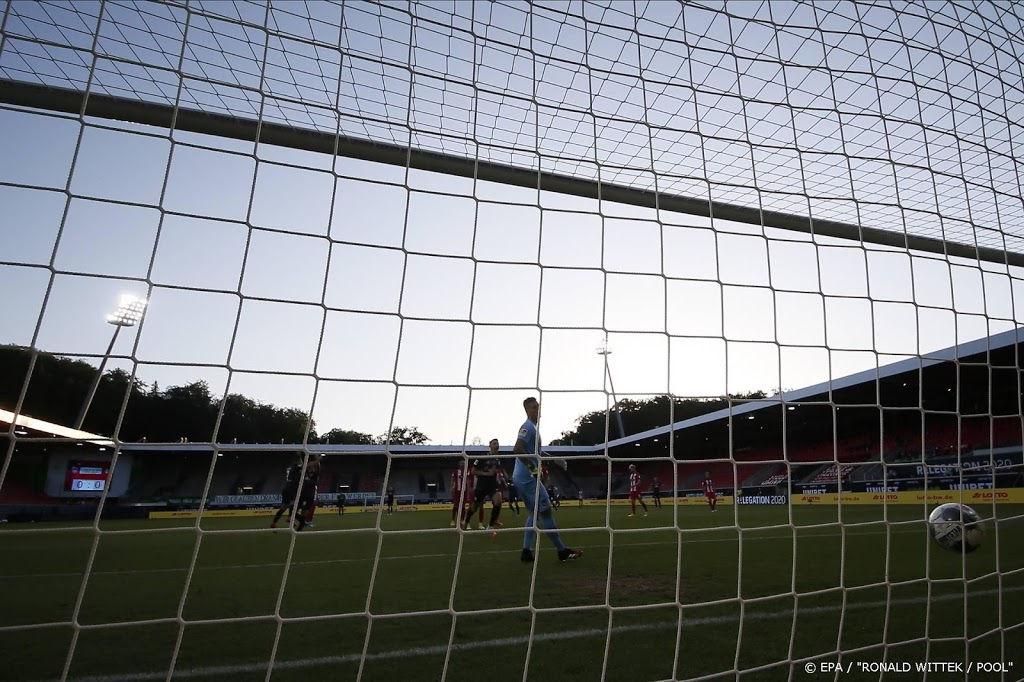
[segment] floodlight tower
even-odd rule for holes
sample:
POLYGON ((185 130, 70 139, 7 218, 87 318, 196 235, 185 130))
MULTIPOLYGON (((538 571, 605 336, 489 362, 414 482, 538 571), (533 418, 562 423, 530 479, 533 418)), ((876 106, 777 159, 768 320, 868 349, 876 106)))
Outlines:
POLYGON ((142 319, 149 301, 130 295, 123 295, 115 312, 107 316, 106 321, 114 327, 114 331, 108 347, 99 366, 88 394, 75 423, 75 429, 80 430, 99 385, 106 364, 112 352, 121 328, 132 327, 142 319))
POLYGON ((610 389, 613 401, 612 409, 614 410, 620 438, 625 437, 625 433, 616 395, 610 369, 608 357, 612 352, 608 346, 608 340, 606 336, 599 347, 596 350, 598 354, 604 356, 604 363, 605 373, 608 379, 610 389))

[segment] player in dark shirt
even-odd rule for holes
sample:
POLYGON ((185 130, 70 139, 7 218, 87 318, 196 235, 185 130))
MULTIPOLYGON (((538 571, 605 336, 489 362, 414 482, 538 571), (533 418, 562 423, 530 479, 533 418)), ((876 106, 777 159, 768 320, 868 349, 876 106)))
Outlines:
POLYGON ((503 524, 498 521, 503 501, 501 491, 499 487, 498 471, 500 467, 500 463, 497 457, 499 449, 499 443, 497 439, 492 439, 489 444, 490 450, 489 457, 474 460, 473 465, 476 475, 476 481, 473 494, 474 502, 466 514, 463 521, 463 528, 468 529, 471 519, 478 509, 481 509, 488 499, 492 501, 492 507, 489 528, 493 529, 503 524))
POLYGON ((297 495, 298 495, 303 466, 301 455, 294 463, 287 468, 285 482, 281 492, 281 505, 274 517, 270 527, 275 529, 282 515, 293 507, 297 495))
POLYGON ((319 456, 312 456, 308 462, 299 495, 299 511, 297 515, 298 528, 299 532, 311 523, 312 513, 316 506, 317 494, 317 485, 320 473, 320 460, 319 456))
POLYGON ((520 515, 520 509, 518 489, 512 479, 508 478, 507 486, 508 506, 514 511, 516 515, 520 515))

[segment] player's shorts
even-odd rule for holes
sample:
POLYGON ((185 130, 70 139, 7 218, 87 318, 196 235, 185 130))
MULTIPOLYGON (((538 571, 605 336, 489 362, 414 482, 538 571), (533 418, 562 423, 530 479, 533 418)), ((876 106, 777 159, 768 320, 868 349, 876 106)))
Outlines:
POLYGON ((509 502, 518 502, 519 500, 518 487, 513 487, 508 487, 506 497, 509 502))
POLYGON ((492 498, 498 491, 498 484, 495 477, 479 477, 473 494, 475 499, 487 500, 492 498))
POLYGON ((712 492, 710 493, 706 493, 706 496, 708 500, 714 500, 716 497, 716 493, 712 492))
POLYGON ((641 493, 638 491, 630 491, 629 495, 629 499, 632 500, 640 500, 641 498, 641 493))
POLYGON ((300 504, 304 506, 309 506, 316 500, 316 488, 312 485, 304 485, 300 494, 300 504))
POLYGON ((281 494, 282 502, 281 501, 282 506, 289 505, 294 502, 298 493, 298 486, 292 485, 286 485, 282 490, 281 494))
POLYGON ((520 494, 520 498, 523 502, 528 512, 532 514, 535 509, 539 513, 550 511, 552 507, 550 498, 545 487, 541 484, 538 489, 535 478, 532 482, 516 482, 516 487, 520 494))
POLYGON ((658 498, 659 498, 661 493, 660 489, 652 489, 651 493, 653 497, 658 498))

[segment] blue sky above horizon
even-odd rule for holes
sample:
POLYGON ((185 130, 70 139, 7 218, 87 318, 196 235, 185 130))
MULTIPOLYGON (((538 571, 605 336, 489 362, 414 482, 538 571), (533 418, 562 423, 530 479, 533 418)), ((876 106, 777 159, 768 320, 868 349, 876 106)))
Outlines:
MULTIPOLYGON (((217 395, 235 391, 280 406, 311 410, 321 433, 337 426, 377 434, 393 425, 416 425, 439 444, 514 439, 524 393, 541 393, 546 440, 571 427, 576 416, 608 405, 603 359, 595 350, 607 333, 618 396, 705 396, 796 388, 1014 328, 1024 319, 1020 269, 552 194, 354 160, 111 121, 49 114, 0 106, 0 285, 10 292, 0 340, 76 357, 102 355, 112 329, 102 321, 124 292, 152 300, 140 333, 122 334, 112 363, 164 387, 205 379, 217 395)), ((302 125, 366 126, 359 134, 383 140, 411 124, 413 143, 458 154, 474 138, 481 158, 505 158, 498 141, 551 156, 553 169, 586 175, 600 165, 620 179, 657 180, 675 191, 696 188, 723 200, 756 201, 826 217, 857 215, 866 225, 901 226, 908 231, 1014 244, 1021 210, 1018 138, 1022 93, 1005 88, 1020 73, 978 68, 971 109, 951 78, 961 65, 955 36, 936 46, 901 26, 905 51, 891 50, 893 28, 845 15, 865 7, 842 3, 807 26, 806 7, 775 4, 769 22, 737 12, 720 27, 721 12, 679 10, 695 50, 680 61, 666 9, 641 3, 646 29, 631 29, 606 6, 569 4, 561 16, 549 7, 524 15, 520 4, 487 5, 487 16, 465 16, 465 4, 377 8, 354 3, 338 49, 337 5, 307 5, 306 30, 292 5, 241 4, 233 22, 219 5, 159 6, 107 2, 92 84, 114 89, 113 64, 123 71, 119 93, 150 83, 150 97, 174 96, 175 79, 211 109, 253 100, 262 75, 266 120, 290 114, 302 125), (814 62, 836 68, 830 114, 805 86, 784 88, 783 74, 800 65, 808 84, 821 75, 814 62), (860 62, 885 54, 889 61, 874 65, 874 116, 860 89, 836 98, 837 83, 861 79, 860 62), (581 26, 592 41, 583 69, 568 70, 573 35, 581 26), (853 21, 866 54, 825 43, 853 21), (678 62, 687 69, 654 97, 647 77, 678 62), (278 27, 269 34, 239 23, 262 9, 278 27), (913 116, 883 101, 905 90, 919 108, 913 116), (796 41, 759 39, 760 53, 748 53, 755 35, 771 27, 796 41), (534 22, 527 44, 509 32, 523 15, 534 22), (403 47, 415 66, 402 79, 393 66, 403 47), (727 84, 760 81, 762 89, 733 97, 727 84), (525 82, 524 54, 549 75, 525 82), (473 27, 487 26, 465 56, 459 46, 473 27), (699 49, 717 55, 719 66, 700 73, 699 49), (189 16, 189 40, 167 29, 189 16), (592 108, 591 127, 575 123, 581 106, 592 108), (491 100, 500 73, 511 96, 491 100), (437 31, 445 6, 451 19, 447 40, 437 31), (263 46, 269 58, 244 55, 242 45, 263 46), (285 85, 300 110, 281 105, 285 85), (633 39, 637 56, 613 51, 633 39), (790 124, 765 128, 782 111, 790 124), (164 17, 141 31, 137 19, 164 17), (535 89, 522 112, 521 89, 535 89), (185 46, 180 79, 174 58, 185 46), (946 83, 921 83, 923 72, 946 83)), ((70 15, 59 4, 28 8, 0 2, 6 19, 0 77, 17 78, 29 71, 60 81, 42 65, 70 63, 39 41, 58 38, 87 65, 89 2, 70 15)), ((979 35, 1015 25, 1008 14, 976 18, 979 35)), ((984 55, 967 22, 961 20, 966 52, 975 61, 984 55)), ((997 68, 1018 40, 1009 48, 988 47, 997 68)))

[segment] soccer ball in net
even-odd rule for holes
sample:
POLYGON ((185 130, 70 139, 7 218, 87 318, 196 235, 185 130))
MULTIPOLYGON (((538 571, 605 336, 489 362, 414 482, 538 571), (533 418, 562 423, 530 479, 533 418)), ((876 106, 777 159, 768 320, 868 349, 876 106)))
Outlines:
POLYGON ((968 506, 957 503, 947 503, 935 508, 929 516, 929 531, 932 537, 939 546, 950 551, 961 553, 972 552, 980 547, 984 536, 984 525, 978 513, 968 506))

